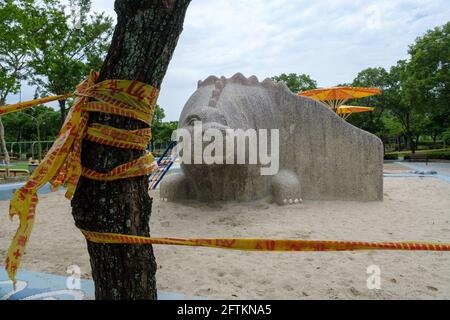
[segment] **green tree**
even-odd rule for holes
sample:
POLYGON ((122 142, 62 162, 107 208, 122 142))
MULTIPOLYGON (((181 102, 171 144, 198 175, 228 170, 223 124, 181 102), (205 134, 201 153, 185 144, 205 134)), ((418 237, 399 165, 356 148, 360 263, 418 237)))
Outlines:
POLYGON ((163 108, 157 105, 155 111, 152 124, 152 132, 151 149, 154 150, 155 148, 155 143, 160 144, 170 142, 172 138, 172 133, 176 130, 178 126, 178 122, 163 122, 166 116, 163 108))
POLYGON ((155 150, 155 143, 159 143, 159 136, 158 136, 161 131, 163 125, 163 121, 166 115, 164 109, 157 105, 155 111, 153 118, 152 125, 152 135, 151 146, 151 150, 155 150))
POLYGON ((308 75, 304 74, 299 75, 295 73, 286 74, 284 73, 278 76, 274 76, 272 79, 277 82, 284 81, 288 87, 292 92, 296 94, 302 91, 311 90, 317 88, 317 82, 308 75))
POLYGON ((437 137, 450 128, 450 21, 448 23, 429 31, 423 36, 417 39, 415 43, 410 47, 409 52, 411 56, 404 82, 405 98, 412 103, 416 104, 418 109, 428 118, 428 125, 424 128, 433 138, 435 142, 437 137))
POLYGON ((170 142, 172 139, 173 132, 178 129, 178 123, 177 121, 174 121, 170 122, 164 122, 162 126, 160 134, 158 136, 160 142, 162 143, 166 142, 170 142))
POLYGON ((40 119, 41 127, 41 136, 42 140, 51 141, 55 139, 60 128, 59 123, 60 114, 50 107, 44 106, 38 106, 28 110, 4 116, 4 123, 6 135, 5 136, 7 141, 13 142, 36 141, 37 139, 36 124, 32 119, 33 118, 40 119))
MULTIPOLYGON (((385 134, 384 136, 388 138, 397 138, 403 135, 403 128, 401 124, 396 117, 392 116, 393 115, 385 114, 382 119, 384 126, 385 134)), ((400 147, 399 150, 400 152, 400 147)))
POLYGON ((442 137, 442 139, 444 143, 444 148, 448 145, 450 145, 450 129, 447 129, 447 130, 443 132, 442 137))
POLYGON ((402 126, 407 143, 406 143, 414 153, 417 149, 420 136, 424 131, 429 121, 423 112, 423 108, 413 99, 407 93, 405 86, 408 76, 409 66, 407 61, 402 60, 397 63, 397 65, 392 67, 389 74, 389 89, 384 93, 389 101, 389 112, 398 119, 402 126))
MULTIPOLYGON (((47 17, 48 22, 46 26, 44 35, 35 39, 37 43, 37 50, 33 51, 32 59, 29 65, 34 69, 31 83, 37 85, 41 95, 60 95, 73 92, 77 84, 81 82, 87 75, 90 69, 99 69, 106 54, 112 32, 112 18, 108 17, 103 13, 91 13, 91 0, 72 0, 71 4, 75 11, 67 14, 65 6, 56 3, 51 5, 43 12, 47 17)), ((61 124, 65 121, 67 100, 59 100, 61 124)))
POLYGON ((382 89, 382 95, 374 96, 350 102, 353 105, 359 105, 375 107, 375 111, 370 114, 366 114, 354 115, 349 118, 349 122, 361 128, 377 135, 384 140, 391 138, 395 135, 402 134, 405 138, 406 144, 414 153, 417 147, 420 136, 426 129, 426 127, 429 123, 428 117, 423 114, 423 109, 412 99, 406 94, 405 85, 408 78, 409 64, 407 61, 399 61, 396 66, 392 67, 389 72, 383 68, 369 68, 361 71, 352 83, 353 86, 372 87, 376 87, 382 89))
POLYGON ((398 62, 396 66, 392 67, 389 72, 381 68, 370 68, 361 72, 352 85, 361 86, 377 86, 383 90, 383 95, 366 99, 361 102, 376 107, 375 112, 371 115, 355 115, 350 118, 350 122, 383 137, 383 132, 390 134, 397 132, 398 124, 400 124, 408 146, 413 152, 417 149, 421 136, 428 135, 436 142, 438 136, 443 135, 450 126, 450 22, 443 26, 430 30, 423 36, 418 38, 409 49, 410 59, 398 62), (392 127, 393 119, 389 117, 395 117, 397 124, 392 127))
POLYGON ((395 138, 399 139, 399 136, 405 136, 406 144, 414 151, 416 150, 420 135, 424 132, 429 122, 427 117, 423 115, 419 107, 405 95, 405 80, 408 74, 408 63, 405 61, 399 61, 397 65, 391 68, 389 72, 383 68, 369 68, 360 72, 353 82, 351 86, 370 87, 376 87, 382 89, 382 95, 374 96, 350 102, 351 105, 357 105, 370 106, 375 108, 374 112, 353 115, 349 118, 349 122, 365 130, 375 134, 385 141, 391 138, 395 138))
MULTIPOLYGON (((349 117, 348 122, 362 129, 377 135, 381 138, 388 138, 391 133, 389 131, 384 120, 389 103, 389 95, 378 95, 362 99, 350 101, 349 105, 357 105, 373 107, 375 108, 374 112, 369 113, 355 114, 349 117)), ((384 92, 382 93, 389 91, 389 73, 383 68, 368 68, 359 73, 350 86, 363 87, 379 88, 384 92)))
MULTIPOLYGON (((4 105, 9 94, 13 94, 19 92, 21 80, 26 79, 29 71, 28 66, 30 56, 36 47, 35 39, 45 33, 45 28, 47 21, 41 14, 41 10, 47 6, 52 1, 43 1, 38 4, 31 0, 18 1, 8 0, 0 1, 0 106, 4 105)), ((0 141, 6 164, 9 165, 9 154, 6 146, 4 125, 0 117, 0 141)))

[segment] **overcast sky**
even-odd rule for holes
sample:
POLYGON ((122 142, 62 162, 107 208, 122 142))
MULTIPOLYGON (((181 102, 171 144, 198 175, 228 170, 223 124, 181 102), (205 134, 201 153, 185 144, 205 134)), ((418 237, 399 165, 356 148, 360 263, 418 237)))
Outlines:
MULTIPOLYGON (((196 89, 197 81, 213 75, 230 77, 238 71, 247 76, 256 75, 261 79, 283 73, 306 73, 319 82, 320 88, 352 81, 359 71, 369 67, 390 67, 399 60, 407 58, 408 45, 428 30, 450 21, 450 0, 243 0, 193 0, 187 14, 184 30, 162 87, 159 103, 166 111, 167 120, 177 120, 186 101, 196 89)), ((112 0, 93 0, 95 11, 104 11, 115 17, 112 0)), ((23 87, 22 100, 32 98, 33 88, 23 87)))

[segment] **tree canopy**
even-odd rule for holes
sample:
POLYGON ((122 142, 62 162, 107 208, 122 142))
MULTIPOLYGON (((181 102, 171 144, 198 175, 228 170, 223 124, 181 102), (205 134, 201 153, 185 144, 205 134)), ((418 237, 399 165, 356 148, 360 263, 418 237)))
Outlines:
MULTIPOLYGON (((4 104, 8 95, 19 92, 20 86, 20 81, 26 79, 30 69, 29 63, 32 54, 37 46, 36 39, 45 36, 47 20, 41 13, 42 6, 31 0, 13 1, 15 0, 5 0, 0 3, 0 105, 4 104)), ((48 3, 44 0, 44 6, 48 3)))
POLYGON ((288 87, 292 92, 296 94, 300 92, 317 88, 317 82, 310 77, 309 75, 292 73, 288 74, 284 73, 278 76, 274 76, 272 79, 277 82, 284 81, 288 87))
MULTIPOLYGON (((375 111, 371 113, 355 114, 350 116, 348 121, 354 125, 377 135, 382 139, 386 141, 393 138, 401 138, 405 141, 404 145, 414 151, 418 148, 420 139, 429 138, 435 143, 439 137, 444 142, 449 141, 450 131, 450 22, 427 32, 416 40, 409 48, 409 59, 399 61, 392 68, 373 67, 360 71, 352 82, 347 84, 337 84, 337 86, 377 87, 381 89, 384 94, 348 102, 348 104, 375 107, 375 111)), ((276 81, 284 81, 294 93, 316 88, 318 83, 307 75, 291 73, 272 77, 276 81)))
MULTIPOLYGON (((106 54, 112 32, 112 18, 108 17, 103 13, 91 13, 91 0, 74 0, 71 5, 77 8, 76 14, 66 13, 65 6, 52 2, 48 4, 44 12, 47 23, 42 36, 35 37, 36 49, 32 51, 30 63, 32 70, 30 82, 36 85, 42 95, 59 95, 74 91, 76 85, 84 79, 91 69, 99 69, 106 54)), ((64 122, 66 114, 66 102, 60 100, 61 123, 64 122)))

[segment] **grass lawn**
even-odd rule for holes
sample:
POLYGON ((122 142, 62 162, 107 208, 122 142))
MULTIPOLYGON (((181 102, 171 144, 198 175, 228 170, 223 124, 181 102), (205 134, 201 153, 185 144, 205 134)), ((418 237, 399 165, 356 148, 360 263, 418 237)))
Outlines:
MULTIPOLYGON (((28 170, 28 162, 12 162, 9 168, 13 170, 28 170)), ((5 166, 0 166, 0 169, 3 169, 4 167, 5 166)))
MULTIPOLYGON (((420 150, 416 151, 416 153, 427 154, 435 153, 439 153, 450 152, 450 148, 446 148, 448 149, 444 149, 426 150, 420 150)), ((387 155, 393 155, 398 154, 396 155, 403 156, 410 155, 411 153, 411 151, 403 151, 401 152, 395 152, 387 153, 387 155)))

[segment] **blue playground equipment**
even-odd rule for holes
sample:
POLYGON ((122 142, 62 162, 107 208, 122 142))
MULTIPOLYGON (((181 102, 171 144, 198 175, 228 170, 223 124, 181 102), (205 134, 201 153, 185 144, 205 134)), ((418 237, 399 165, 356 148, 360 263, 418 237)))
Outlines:
POLYGON ((172 167, 177 157, 174 151, 175 146, 177 145, 177 141, 172 141, 157 162, 158 166, 158 170, 155 171, 150 177, 150 183, 149 190, 156 190, 158 186, 172 167))

